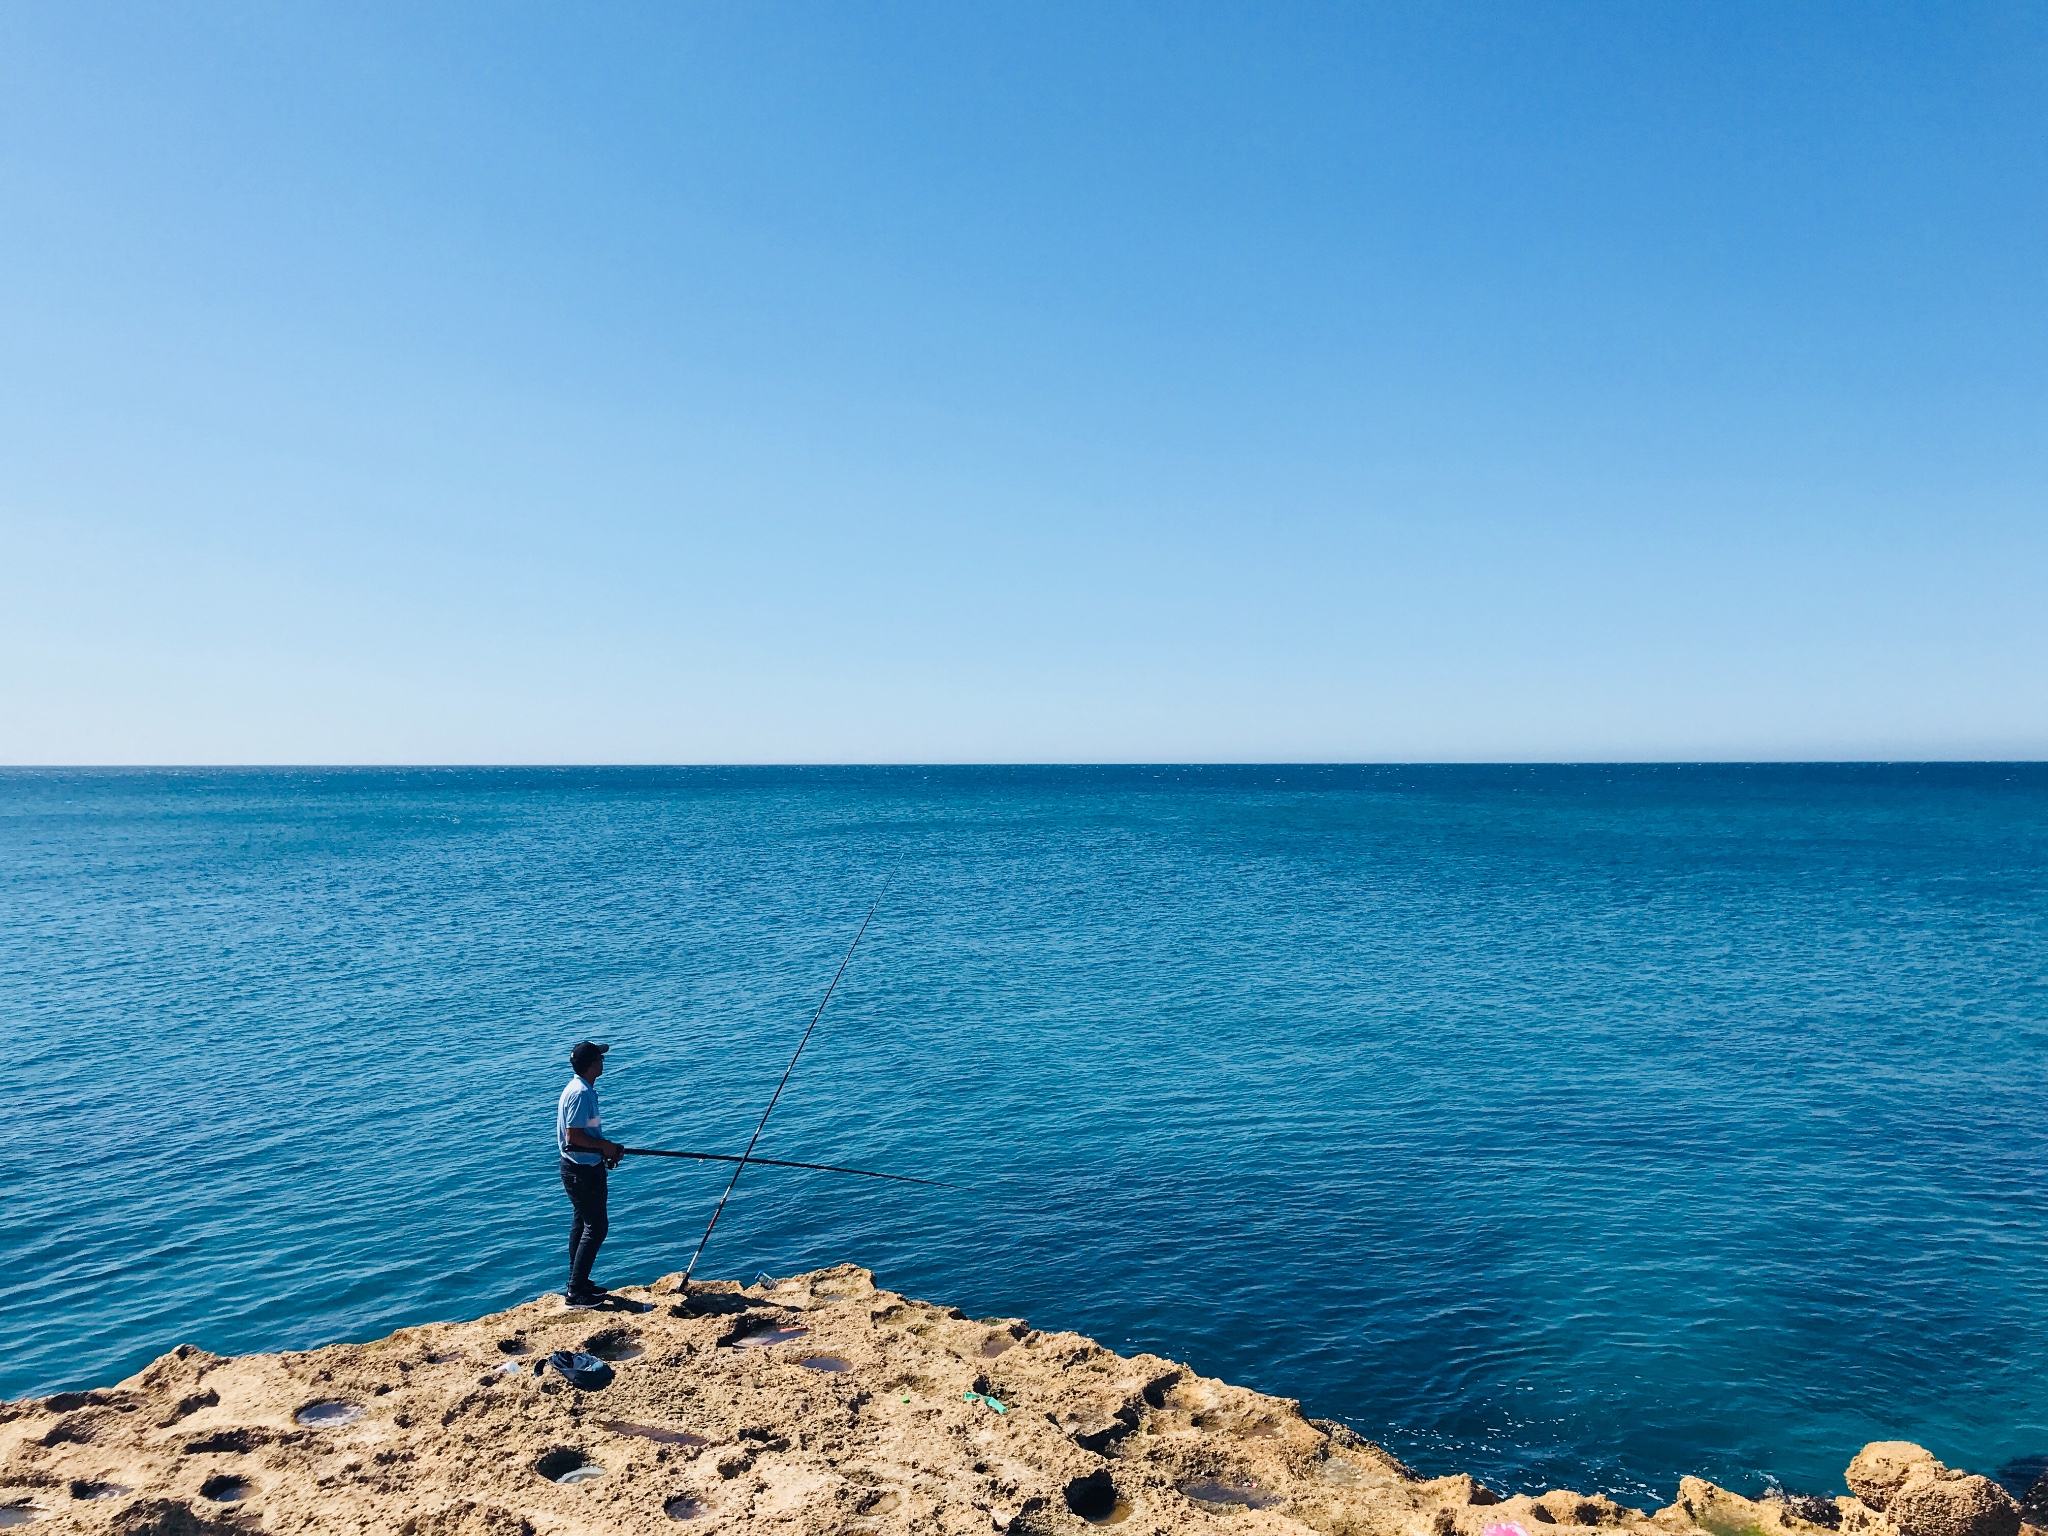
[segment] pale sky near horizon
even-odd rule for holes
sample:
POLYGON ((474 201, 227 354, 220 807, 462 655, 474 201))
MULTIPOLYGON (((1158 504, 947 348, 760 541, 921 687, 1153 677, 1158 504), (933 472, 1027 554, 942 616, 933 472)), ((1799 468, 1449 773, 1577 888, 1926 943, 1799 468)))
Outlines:
POLYGON ((1074 4, 0 5, 0 763, 817 762, 2048 757, 2048 5, 1074 4))

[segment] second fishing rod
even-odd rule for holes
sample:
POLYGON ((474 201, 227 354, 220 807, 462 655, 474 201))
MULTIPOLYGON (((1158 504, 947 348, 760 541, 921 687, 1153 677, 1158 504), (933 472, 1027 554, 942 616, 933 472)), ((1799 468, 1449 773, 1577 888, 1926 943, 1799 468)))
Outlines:
MULTIPOLYGON (((774 1160, 753 1157, 754 1150, 822 1016, 878 909, 886 891, 876 897, 850 944, 795 1050, 744 1151, 736 1160, 732 1176, 711 1215, 704 1233, 683 1272, 679 1289, 687 1293, 691 1277, 742 1174, 750 1162, 769 1163, 774 1160)), ((888 1177, 910 1182, 935 1184, 940 1181, 914 1180, 897 1175, 869 1175, 873 1177, 888 1177)), ((827 1168, 831 1171, 865 1173, 861 1170, 832 1168, 828 1165, 795 1165, 827 1168)))

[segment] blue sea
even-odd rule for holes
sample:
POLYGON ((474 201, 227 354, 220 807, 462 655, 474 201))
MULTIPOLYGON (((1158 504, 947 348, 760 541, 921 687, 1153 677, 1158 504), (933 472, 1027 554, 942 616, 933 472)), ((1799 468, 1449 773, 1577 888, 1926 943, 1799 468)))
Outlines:
MULTIPOLYGON (((955 1180, 957 1191, 764 1168, 745 1176, 699 1272, 743 1279, 856 1260, 891 1288, 1175 1358, 1347 1422, 1428 1473, 1465 1469, 1508 1492, 1561 1486, 1662 1503, 1687 1471, 1745 1491, 1831 1492, 1865 1440, 1899 1436, 2020 1486, 2048 1450, 2048 765, 11 771, 0 775, 0 1084, 7 1108, 0 1394, 110 1383, 181 1340, 226 1352, 296 1348, 505 1307, 562 1284, 567 1217, 551 1137, 571 1043, 607 1040, 606 1130, 634 1145, 740 1150, 865 911, 882 903, 761 1143, 762 1154, 955 1180)), ((683 1266, 726 1178, 717 1166, 631 1161, 618 1172, 599 1279, 628 1284, 683 1266)))

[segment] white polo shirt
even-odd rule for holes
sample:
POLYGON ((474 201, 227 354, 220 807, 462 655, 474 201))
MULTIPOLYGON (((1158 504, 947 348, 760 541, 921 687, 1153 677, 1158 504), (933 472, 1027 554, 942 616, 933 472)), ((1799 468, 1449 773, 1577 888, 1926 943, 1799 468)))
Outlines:
POLYGON ((573 1076, 562 1092, 558 1101, 557 1132, 558 1149, 563 1159, 584 1166, 600 1166, 604 1160, 600 1153, 584 1148, 571 1148, 567 1133, 571 1127, 583 1130, 595 1137, 601 1135, 601 1119, 598 1096, 595 1087, 578 1076, 573 1076))

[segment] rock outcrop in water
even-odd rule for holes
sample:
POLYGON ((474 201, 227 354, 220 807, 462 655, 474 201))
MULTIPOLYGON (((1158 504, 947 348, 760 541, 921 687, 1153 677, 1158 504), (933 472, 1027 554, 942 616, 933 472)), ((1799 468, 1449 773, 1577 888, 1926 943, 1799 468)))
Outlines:
POLYGON ((1122 1527, 1116 1535, 1485 1536, 1498 1525, 1536 1536, 1629 1531, 1654 1536, 2020 1536, 2020 1507, 1994 1483, 1947 1469, 1915 1445, 1877 1443, 1851 1465, 1852 1498, 1751 1501, 1689 1477, 1674 1504, 1653 1514, 1564 1490, 1504 1499, 1463 1475, 1425 1479, 1344 1427, 1303 1417, 1296 1403, 1215 1381, 1159 1356, 1120 1357, 1086 1338, 963 1313, 876 1289, 868 1272, 846 1265, 762 1287, 657 1285, 625 1292, 625 1310, 573 1312, 552 1297, 474 1322, 410 1327, 374 1343, 229 1359, 183 1345, 119 1386, 0 1407, 0 1507, 45 1529, 139 1536, 246 1536, 250 1533, 395 1533, 399 1536, 578 1536, 735 1531, 811 1536, 1084 1536, 1094 1525, 1122 1527), (581 1391, 546 1363, 556 1349, 609 1360, 606 1384, 581 1391))
POLYGON ((1849 1465, 1845 1478, 1857 1499, 1870 1510, 1886 1516, 1906 1536, 2017 1536, 2022 1524, 2022 1507, 1991 1479, 1948 1468, 1922 1447, 1907 1442, 1872 1442, 1849 1465))

